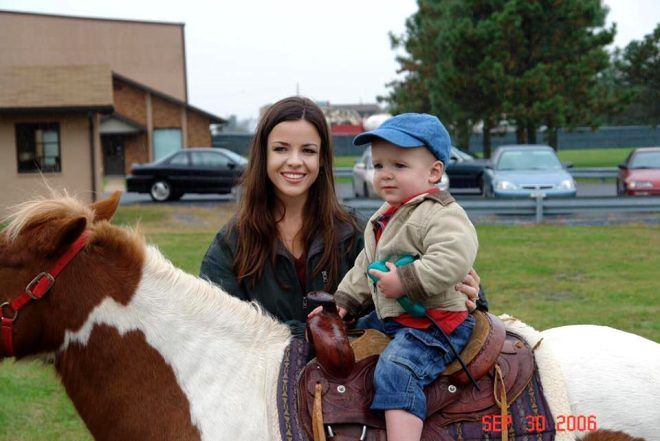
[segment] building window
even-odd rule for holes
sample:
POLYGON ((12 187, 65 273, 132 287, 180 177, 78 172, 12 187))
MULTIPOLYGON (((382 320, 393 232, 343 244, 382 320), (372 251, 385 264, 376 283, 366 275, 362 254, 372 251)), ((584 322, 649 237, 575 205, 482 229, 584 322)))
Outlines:
POLYGON ((172 129, 154 129, 153 133, 154 155, 154 161, 157 161, 165 157, 174 152, 182 149, 182 129, 174 128, 172 129))
POLYGON ((61 172, 60 142, 59 129, 59 123, 20 123, 15 125, 16 133, 17 161, 18 173, 51 172, 61 172))

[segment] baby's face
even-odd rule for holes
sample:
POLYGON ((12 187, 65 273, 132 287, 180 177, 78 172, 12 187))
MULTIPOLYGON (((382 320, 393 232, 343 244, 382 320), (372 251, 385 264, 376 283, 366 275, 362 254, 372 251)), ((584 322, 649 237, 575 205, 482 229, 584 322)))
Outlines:
POLYGON ((373 181, 374 187, 380 196, 391 205, 397 206, 413 196, 424 192, 430 189, 441 179, 444 168, 442 162, 436 159, 426 147, 402 148, 383 140, 377 140, 372 143, 372 160, 374 168, 374 176, 373 181))

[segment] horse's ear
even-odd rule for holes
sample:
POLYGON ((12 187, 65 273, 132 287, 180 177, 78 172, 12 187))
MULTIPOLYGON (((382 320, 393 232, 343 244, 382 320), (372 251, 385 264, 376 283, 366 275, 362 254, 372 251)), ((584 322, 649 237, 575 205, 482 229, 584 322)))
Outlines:
POLYGON ((115 191, 106 199, 91 204, 91 208, 94 212, 94 222, 97 222, 105 220, 109 221, 112 218, 118 207, 121 195, 121 191, 115 191))
POLYGON ((36 241, 35 245, 35 249, 47 256, 59 255, 65 251, 83 232, 87 225, 87 218, 82 217, 58 219, 52 220, 43 226, 40 230, 33 233, 36 241))

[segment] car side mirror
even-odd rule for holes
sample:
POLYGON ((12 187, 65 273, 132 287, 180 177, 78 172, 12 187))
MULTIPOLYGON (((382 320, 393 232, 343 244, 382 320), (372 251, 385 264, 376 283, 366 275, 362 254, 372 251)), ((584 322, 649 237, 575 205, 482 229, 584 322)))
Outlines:
POLYGON ((227 165, 230 170, 232 170, 236 168, 236 163, 232 162, 229 162, 227 165))
POLYGON ((573 163, 569 162, 565 162, 563 163, 562 163, 564 167, 564 168, 569 169, 569 168, 573 168, 573 163))
POLYGON ((355 165, 355 169, 358 170, 365 170, 366 168, 366 167, 365 163, 361 162, 357 162, 355 165))
POLYGON ((628 168, 626 164, 627 163, 620 163, 619 165, 618 163, 618 168, 622 170, 624 170, 628 168))

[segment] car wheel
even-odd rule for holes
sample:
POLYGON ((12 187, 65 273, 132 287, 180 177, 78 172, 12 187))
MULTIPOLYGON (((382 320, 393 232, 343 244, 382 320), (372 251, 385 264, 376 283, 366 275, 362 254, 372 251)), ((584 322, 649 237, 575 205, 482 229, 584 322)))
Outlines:
POLYGON ((230 193, 232 197, 233 200, 237 202, 239 201, 242 195, 242 189, 241 185, 236 185, 231 188, 231 192, 230 193))
POLYGON ((489 187, 487 183, 485 181, 483 182, 482 183, 482 197, 484 198, 488 198, 492 196, 492 192, 490 190, 489 192, 489 187))
POLYGON ((353 178, 352 183, 352 188, 354 196, 357 198, 360 196, 359 192, 357 188, 355 180, 353 178))
POLYGON ((617 195, 620 196, 624 196, 626 195, 624 187, 622 182, 618 179, 617 179, 616 183, 617 195))
POLYGON ((157 202, 164 202, 170 200, 174 194, 171 185, 165 180, 157 180, 152 183, 150 189, 150 195, 152 199, 157 202))

